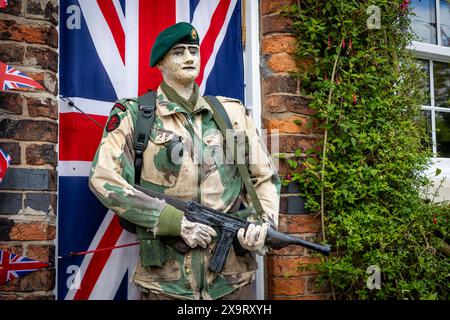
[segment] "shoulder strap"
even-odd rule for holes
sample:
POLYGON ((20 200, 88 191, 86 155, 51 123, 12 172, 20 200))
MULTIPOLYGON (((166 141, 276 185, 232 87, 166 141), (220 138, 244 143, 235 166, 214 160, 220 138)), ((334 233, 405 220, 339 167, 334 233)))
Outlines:
MULTIPOLYGON (((239 163, 237 160, 237 153, 234 148, 236 141, 230 141, 226 139, 226 129, 233 130, 232 124, 229 118, 227 113, 222 104, 215 96, 204 96, 205 100, 209 103, 213 111, 213 117, 218 126, 222 133, 227 145, 228 149, 233 151, 234 160, 236 164, 240 174, 242 176, 245 187, 251 198, 253 206, 255 210, 258 215, 262 214, 264 211, 262 207, 253 184, 247 167, 244 163, 239 163)), ((236 140, 237 136, 233 134, 234 139, 236 140)))
POLYGON ((134 134, 135 167, 135 184, 140 184, 140 180, 142 168, 143 160, 143 153, 147 145, 151 129, 154 122, 155 117, 154 112, 156 105, 156 91, 150 91, 143 95, 138 97, 138 111, 134 134))

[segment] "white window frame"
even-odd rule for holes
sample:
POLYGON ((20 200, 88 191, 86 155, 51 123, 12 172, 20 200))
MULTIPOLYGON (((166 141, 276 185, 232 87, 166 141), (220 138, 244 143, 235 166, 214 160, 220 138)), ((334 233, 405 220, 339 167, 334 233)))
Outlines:
POLYGON ((422 106, 422 110, 430 111, 431 116, 432 152, 433 150, 432 164, 426 172, 435 182, 439 183, 443 177, 445 179, 438 200, 450 200, 450 158, 437 157, 436 122, 435 115, 436 111, 450 113, 450 108, 445 108, 435 107, 434 94, 434 61, 439 62, 450 63, 450 47, 442 46, 440 10, 440 0, 435 0, 436 30, 437 44, 432 44, 423 42, 413 41, 409 47, 415 54, 418 59, 427 60, 428 62, 430 99, 430 105, 426 105, 422 106), (438 168, 441 172, 438 176, 434 177, 435 173, 438 168))
MULTIPOLYGON (((251 115, 257 129, 261 132, 261 95, 260 72, 259 66, 260 56, 259 6, 259 1, 249 0, 244 1, 245 9, 245 21, 246 35, 244 53, 244 81, 245 87, 244 91, 245 97, 245 104, 251 115)), ((263 256, 256 255, 256 259, 258 266, 256 273, 256 300, 265 300, 267 296, 267 289, 265 271, 266 273, 265 260, 263 256)))

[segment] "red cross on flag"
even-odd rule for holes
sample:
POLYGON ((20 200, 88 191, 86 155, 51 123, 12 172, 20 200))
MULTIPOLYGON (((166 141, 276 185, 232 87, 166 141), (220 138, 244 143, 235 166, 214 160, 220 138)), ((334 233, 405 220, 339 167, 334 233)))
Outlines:
POLYGON ((0 250, 0 285, 26 275, 39 269, 44 268, 49 266, 49 264, 33 260, 26 257, 13 254, 3 250, 0 250))

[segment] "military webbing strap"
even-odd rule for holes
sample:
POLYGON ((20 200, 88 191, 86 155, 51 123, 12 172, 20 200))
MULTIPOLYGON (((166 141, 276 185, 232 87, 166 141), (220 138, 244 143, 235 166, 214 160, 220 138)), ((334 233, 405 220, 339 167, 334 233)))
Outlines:
POLYGON ((204 96, 205 100, 209 103, 213 111, 213 117, 224 137, 227 146, 229 150, 233 152, 234 159, 247 191, 251 198, 253 206, 257 214, 260 215, 264 213, 264 211, 262 207, 250 176, 248 170, 247 166, 243 163, 239 163, 238 159, 238 155, 235 148, 237 137, 234 133, 233 135, 234 139, 226 139, 226 129, 233 130, 231 122, 223 106, 218 99, 214 96, 204 96))
POLYGON ((143 160, 143 153, 147 145, 151 129, 155 118, 154 113, 156 102, 156 92, 150 91, 142 96, 138 97, 138 111, 136 125, 134 133, 135 166, 135 184, 140 184, 141 175, 143 160))

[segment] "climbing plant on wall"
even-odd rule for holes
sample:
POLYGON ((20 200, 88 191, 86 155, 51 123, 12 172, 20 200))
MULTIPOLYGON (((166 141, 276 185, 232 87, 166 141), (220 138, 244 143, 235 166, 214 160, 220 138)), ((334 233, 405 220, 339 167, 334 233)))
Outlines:
POLYGON ((297 74, 304 94, 310 97, 317 130, 324 134, 319 149, 297 150, 297 158, 289 158, 289 164, 297 169, 285 178, 284 183, 298 183, 310 211, 322 216, 323 224, 323 241, 332 245, 334 249, 333 255, 314 267, 320 269, 322 282, 330 282, 335 298, 370 299, 450 299, 450 260, 443 249, 449 241, 448 209, 445 204, 435 204, 428 194, 430 179, 424 173, 430 163, 431 155, 420 106, 424 99, 425 77, 408 47, 414 36, 410 29, 411 12, 408 1, 392 0, 354 1, 350 0, 334 1, 303 0, 284 8, 284 14, 293 19, 292 31, 298 38, 297 59, 304 68, 297 74), (447 215, 446 223, 441 217, 447 215), (436 222, 437 214, 441 220, 436 222))

